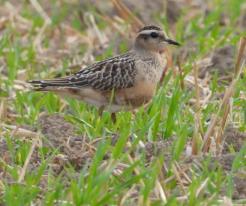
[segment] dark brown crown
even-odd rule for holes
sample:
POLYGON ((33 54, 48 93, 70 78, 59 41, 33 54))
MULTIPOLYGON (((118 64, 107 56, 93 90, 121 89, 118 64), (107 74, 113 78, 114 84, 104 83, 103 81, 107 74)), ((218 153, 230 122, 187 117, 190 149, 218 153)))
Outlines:
POLYGON ((152 25, 148 25, 150 26, 146 26, 140 29, 139 32, 146 30, 156 30, 160 31, 161 29, 162 28, 152 25))

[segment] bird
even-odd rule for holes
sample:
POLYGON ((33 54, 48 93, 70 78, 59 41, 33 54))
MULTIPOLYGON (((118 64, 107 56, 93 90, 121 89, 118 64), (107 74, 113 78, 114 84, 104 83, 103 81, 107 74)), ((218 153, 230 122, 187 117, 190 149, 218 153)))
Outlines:
POLYGON ((165 55, 165 50, 168 45, 174 45, 179 46, 181 44, 167 37, 165 33, 160 27, 153 25, 146 25, 137 32, 132 48, 128 52, 95 63, 87 67, 82 69, 75 73, 61 78, 48 79, 44 80, 33 80, 29 81, 35 91, 51 91, 59 95, 72 97, 99 108, 99 114, 101 115, 105 110, 111 113, 112 122, 116 122, 116 112, 123 111, 132 111, 149 103, 152 99, 155 93, 163 72, 167 64, 167 59, 165 55))

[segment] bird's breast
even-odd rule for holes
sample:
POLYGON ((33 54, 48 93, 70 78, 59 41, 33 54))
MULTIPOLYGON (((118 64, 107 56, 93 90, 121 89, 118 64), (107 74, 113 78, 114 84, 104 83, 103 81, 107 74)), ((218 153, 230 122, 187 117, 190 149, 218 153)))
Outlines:
POLYGON ((148 103, 152 98, 155 92, 156 86, 156 84, 151 83, 153 82, 145 81, 138 81, 133 87, 124 89, 117 91, 117 93, 115 97, 115 101, 117 104, 128 105, 132 106, 132 108, 136 108, 148 103))
POLYGON ((142 61, 139 61, 136 66, 138 76, 146 80, 156 84, 159 82, 162 75, 165 67, 166 67, 167 61, 166 56, 162 54, 163 55, 157 55, 153 57, 149 58, 143 58, 142 61))

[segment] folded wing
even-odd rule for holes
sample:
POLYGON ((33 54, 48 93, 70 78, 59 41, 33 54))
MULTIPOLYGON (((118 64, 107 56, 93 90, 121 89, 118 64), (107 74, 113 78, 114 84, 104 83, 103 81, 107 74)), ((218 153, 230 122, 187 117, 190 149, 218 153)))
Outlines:
POLYGON ((128 88, 133 86, 136 73, 135 62, 133 58, 131 58, 129 54, 124 54, 126 55, 117 56, 94 64, 86 68, 81 70, 73 75, 62 78, 43 80, 34 80, 29 82, 33 85, 35 90, 45 91, 66 88, 77 88, 75 89, 84 88, 90 88, 101 91, 109 91, 115 89, 119 89, 128 88))

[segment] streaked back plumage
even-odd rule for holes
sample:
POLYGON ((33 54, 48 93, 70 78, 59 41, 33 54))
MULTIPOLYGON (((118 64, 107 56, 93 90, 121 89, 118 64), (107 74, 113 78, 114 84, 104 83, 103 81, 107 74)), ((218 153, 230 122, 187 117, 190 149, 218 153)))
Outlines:
POLYGON ((34 80, 29 82, 34 86, 34 88, 41 91, 49 90, 54 90, 55 87, 83 88, 92 88, 96 90, 103 91, 108 91, 114 89, 120 89, 127 88, 133 86, 134 80, 136 73, 134 57, 133 59, 130 51, 128 53, 121 55, 116 56, 94 64, 86 68, 82 69, 78 72, 70 76, 63 78, 54 79, 48 80, 34 80))
POLYGON ((101 108, 106 108, 113 113, 124 108, 128 110, 136 108, 150 101, 152 98, 163 71, 167 63, 162 51, 166 44, 166 38, 163 31, 159 27, 153 26, 146 26, 139 30, 135 42, 133 49, 128 52, 93 64, 69 76, 62 78, 42 80, 34 80, 29 82, 33 85, 34 90, 41 91, 53 91, 63 96, 71 96, 101 108), (114 93, 114 97, 112 101, 112 91, 114 93))

